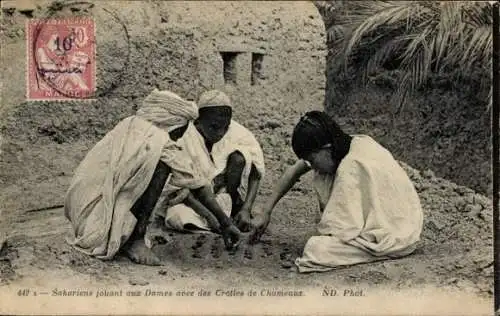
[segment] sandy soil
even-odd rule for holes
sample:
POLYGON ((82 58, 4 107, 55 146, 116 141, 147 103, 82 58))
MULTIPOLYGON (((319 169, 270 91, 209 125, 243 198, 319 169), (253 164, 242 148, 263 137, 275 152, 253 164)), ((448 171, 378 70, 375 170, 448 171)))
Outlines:
MULTIPOLYGON (((317 274, 298 274, 289 261, 299 256, 308 237, 314 233, 315 222, 318 216, 318 206, 311 191, 308 176, 279 203, 270 226, 261 243, 253 247, 243 246, 235 253, 227 253, 219 236, 201 234, 173 234, 171 243, 155 247, 155 251, 162 259, 164 267, 146 267, 135 265, 122 255, 112 262, 103 262, 77 253, 65 243, 65 237, 70 231, 70 225, 64 217, 62 207, 33 212, 29 210, 50 206, 54 200, 61 200, 72 174, 71 168, 78 163, 93 142, 89 141, 68 145, 49 142, 43 145, 24 144, 5 139, 3 146, 2 178, 5 182, 0 192, 3 208, 3 224, 7 226, 7 240, 0 259, 1 281, 3 285, 17 286, 26 282, 48 282, 47 276, 55 276, 55 280, 72 280, 72 285, 85 282, 102 287, 123 284, 135 287, 146 286, 189 287, 204 286, 259 286, 300 288, 305 287, 321 288, 329 284, 364 287, 371 289, 387 288, 400 291, 427 288, 466 293, 488 301, 492 299, 493 269, 491 217, 492 211, 491 200, 469 189, 435 177, 431 171, 420 172, 403 164, 419 192, 425 212, 425 224, 421 245, 414 254, 403 259, 355 266, 317 274)), ((277 126, 273 124, 251 124, 266 153, 267 174, 258 199, 259 204, 269 195, 271 187, 287 164, 292 162, 287 145, 290 126, 277 126)), ((240 113, 240 117, 251 116, 253 109, 247 108, 248 113, 240 113)))

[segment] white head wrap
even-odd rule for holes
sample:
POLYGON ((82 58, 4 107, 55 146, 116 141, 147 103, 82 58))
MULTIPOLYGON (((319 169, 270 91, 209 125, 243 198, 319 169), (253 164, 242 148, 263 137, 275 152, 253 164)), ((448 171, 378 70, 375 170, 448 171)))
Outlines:
POLYGON ((199 98, 198 105, 200 109, 203 108, 207 107, 222 106, 227 106, 231 107, 231 103, 230 99, 225 93, 218 90, 211 90, 203 93, 199 98))
POLYGON ((147 96, 143 103, 143 106, 137 111, 137 115, 151 122, 160 128, 165 129, 169 132, 177 128, 185 125, 190 121, 195 120, 198 116, 198 107, 194 102, 188 101, 182 98, 178 95, 170 91, 162 91, 155 89, 147 96))

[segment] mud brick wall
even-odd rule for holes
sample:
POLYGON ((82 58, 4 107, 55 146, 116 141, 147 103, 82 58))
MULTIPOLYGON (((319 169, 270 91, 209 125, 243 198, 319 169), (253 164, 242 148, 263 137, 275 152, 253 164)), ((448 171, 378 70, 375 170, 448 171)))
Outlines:
MULTIPOLYGON (((325 71, 326 49, 324 25, 316 8, 309 2, 274 2, 213 2, 201 8, 198 2, 171 2, 161 4, 161 15, 168 18, 168 23, 190 27, 199 34, 197 41, 199 61, 200 85, 202 89, 220 89, 228 93, 233 100, 236 120, 248 119, 246 108, 251 107, 275 113, 278 119, 291 116, 291 122, 280 122, 291 126, 301 113, 310 108, 323 109, 326 80, 325 71)), ((274 120, 271 116, 255 118, 257 126, 263 120, 274 120)))
POLYGON ((283 167, 294 159, 289 142, 293 127, 302 113, 312 109, 323 110, 326 84, 326 40, 323 22, 317 10, 311 2, 267 2, 211 2, 200 11, 198 3, 185 2, 181 3, 171 2, 162 4, 160 10, 162 17, 175 25, 193 26, 193 31, 197 33, 197 42, 199 61, 200 85, 202 89, 219 89, 228 93, 234 104, 234 118, 242 123, 254 133, 262 145, 266 156, 266 164, 271 165, 275 163, 283 167))
MULTIPOLYGON (((56 141, 60 143, 74 141, 82 136, 100 138, 120 120, 134 112, 148 93, 154 88, 169 89, 189 99, 197 99, 202 90, 215 88, 223 90, 229 94, 234 101, 236 120, 245 118, 247 106, 275 110, 278 118, 284 111, 296 117, 307 108, 322 108, 324 102, 325 76, 325 34, 321 17, 312 3, 308 2, 168 2, 152 2, 145 6, 143 2, 93 1, 94 6, 80 13, 93 16, 96 24, 96 52, 98 97, 96 101, 84 102, 24 102, 24 89, 17 87, 25 78, 5 82, 4 88, 10 92, 9 99, 19 101, 5 107, 10 109, 1 133, 15 137, 22 137, 32 142, 56 141)), ((25 46, 11 40, 21 57, 16 59, 19 68, 24 67, 25 46)), ((33 7, 33 17, 45 17, 50 13, 41 7, 33 7)), ((61 10, 75 10, 65 7, 61 10)))

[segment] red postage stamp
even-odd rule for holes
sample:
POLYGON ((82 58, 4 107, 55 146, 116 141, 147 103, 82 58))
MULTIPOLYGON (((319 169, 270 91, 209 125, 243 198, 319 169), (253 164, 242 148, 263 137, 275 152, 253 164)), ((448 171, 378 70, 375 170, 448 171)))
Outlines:
POLYGON ((67 18, 40 20, 29 20, 26 27, 27 51, 27 100, 85 100, 92 99, 96 90, 95 37, 95 25, 93 19, 86 17, 73 17, 67 18))

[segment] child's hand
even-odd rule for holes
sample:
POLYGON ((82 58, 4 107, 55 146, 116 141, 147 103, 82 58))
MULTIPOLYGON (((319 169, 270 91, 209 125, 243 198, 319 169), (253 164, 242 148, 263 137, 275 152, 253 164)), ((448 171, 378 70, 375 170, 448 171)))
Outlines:
POLYGON ((249 239, 249 243, 254 244, 258 242, 270 223, 270 215, 267 213, 263 213, 265 214, 260 214, 255 220, 253 223, 254 228, 250 234, 249 239))
POLYGON ((223 229, 222 234, 225 245, 227 250, 229 250, 234 249, 238 247, 241 241, 242 237, 242 235, 239 229, 233 224, 230 225, 223 229))
POLYGON ((241 209, 235 217, 235 221, 238 228, 243 232, 249 232, 252 226, 250 211, 246 209, 241 209))

